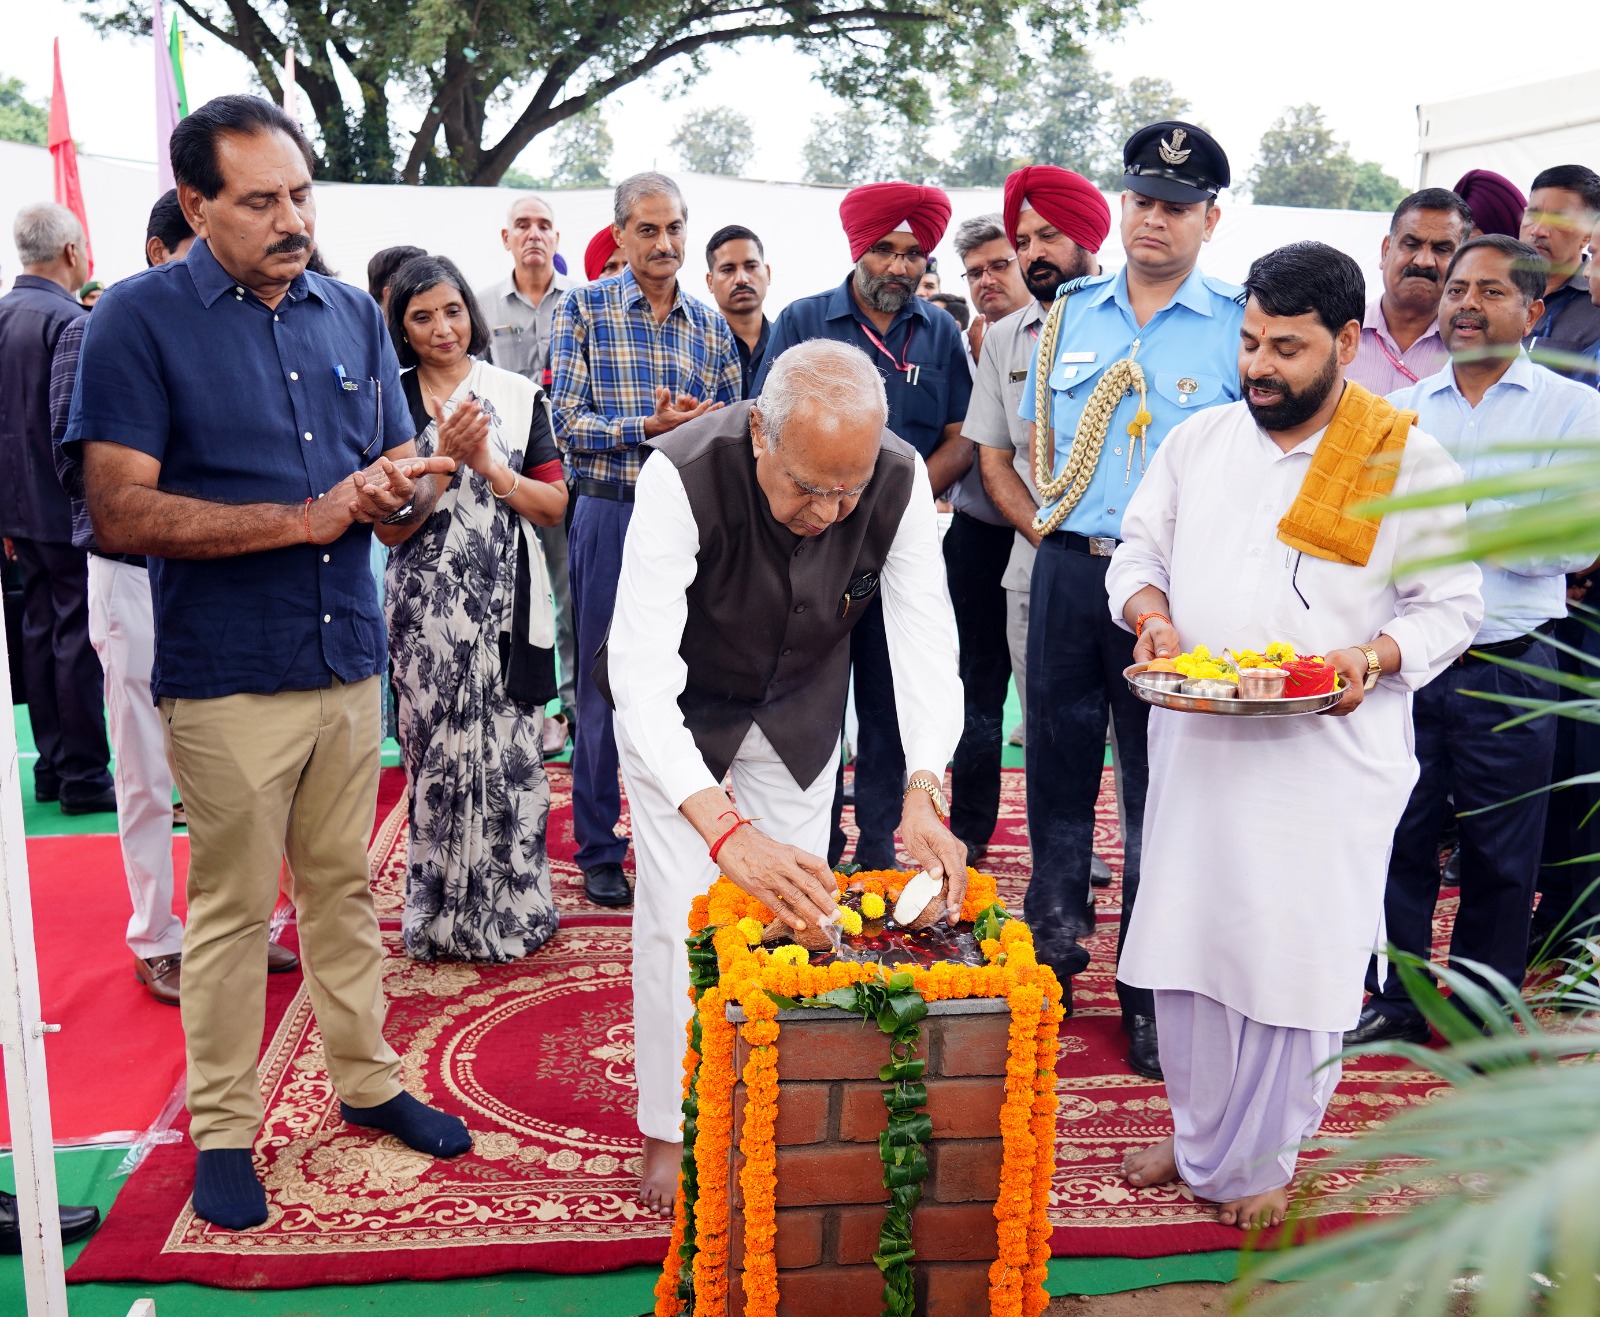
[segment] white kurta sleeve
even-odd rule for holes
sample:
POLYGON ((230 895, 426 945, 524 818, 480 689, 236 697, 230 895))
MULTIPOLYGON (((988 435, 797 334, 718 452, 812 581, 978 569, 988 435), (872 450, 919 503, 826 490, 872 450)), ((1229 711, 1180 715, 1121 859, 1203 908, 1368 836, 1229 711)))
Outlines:
POLYGON ((617 718, 634 748, 675 806, 701 790, 718 787, 685 722, 678 701, 687 684, 687 667, 679 653, 687 618, 687 589, 696 576, 699 533, 678 469, 665 456, 655 455, 644 463, 637 481, 634 510, 626 537, 608 646, 608 672, 617 718))
POLYGON ((910 495, 881 574, 881 600, 901 738, 908 772, 923 768, 942 774, 958 743, 964 724, 963 689, 958 670, 959 643, 941 549, 932 491, 925 466, 919 456, 910 495))
MULTIPOLYGON (((1480 571, 1476 564, 1421 565, 1444 545, 1460 545, 1467 512, 1461 503, 1394 514, 1396 529, 1395 618, 1380 629, 1400 647, 1401 669, 1390 678, 1412 691, 1424 686, 1470 646, 1484 615, 1480 571)), ((1407 445, 1407 459, 1394 492, 1398 496, 1462 483, 1462 471, 1435 440, 1413 429, 1407 445)))
POLYGON ((1175 432, 1158 448, 1125 510, 1122 526, 1123 539, 1114 552, 1107 571, 1106 584, 1110 612, 1115 622, 1126 630, 1131 630, 1123 616, 1127 601, 1140 590, 1151 585, 1167 593, 1170 587, 1170 568, 1177 514, 1178 486, 1175 464, 1177 449, 1175 432))

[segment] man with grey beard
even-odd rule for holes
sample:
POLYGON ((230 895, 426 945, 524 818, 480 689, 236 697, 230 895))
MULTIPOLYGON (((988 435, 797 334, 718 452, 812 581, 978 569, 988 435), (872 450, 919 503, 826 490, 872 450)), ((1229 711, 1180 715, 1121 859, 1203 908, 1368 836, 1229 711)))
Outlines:
MULTIPOLYGON (((853 188, 841 202, 840 214, 855 266, 841 285, 790 303, 774 321, 765 361, 771 364, 791 345, 824 337, 851 344, 872 359, 884 381, 888 407, 887 428, 918 451, 926 463, 933 492, 941 493, 963 476, 973 461, 972 445, 960 437, 972 386, 959 325, 943 309, 914 295, 951 215, 950 201, 941 189, 892 182, 853 188)), ((858 730, 854 806, 859 833, 853 860, 868 870, 896 867, 895 829, 901 817, 905 770, 881 609, 872 609, 850 633, 858 730)), ((842 801, 842 790, 836 793, 830 863, 840 860, 846 840, 837 825, 842 801)), ((874 580, 862 582, 863 603, 877 587, 874 580)), ((753 387, 758 394, 767 374, 765 367, 753 387)))

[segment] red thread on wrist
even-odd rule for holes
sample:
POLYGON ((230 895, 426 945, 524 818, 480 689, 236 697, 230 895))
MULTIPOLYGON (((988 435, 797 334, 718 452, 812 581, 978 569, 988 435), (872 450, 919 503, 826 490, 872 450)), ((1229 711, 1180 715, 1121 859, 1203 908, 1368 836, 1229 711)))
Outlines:
POLYGON ((314 543, 310 526, 310 512, 313 498, 308 498, 305 503, 304 508, 304 512, 305 534, 307 543, 314 543))
MULTIPOLYGON (((743 817, 734 814, 736 821, 709 847, 709 857, 713 863, 717 863, 720 851, 725 842, 741 827, 754 824, 757 820, 743 817)), ((719 819, 728 817, 731 811, 718 815, 719 819)))
POLYGON ((1168 623, 1169 626, 1173 625, 1170 618, 1163 613, 1153 611, 1140 614, 1137 618, 1134 627, 1136 639, 1140 637, 1145 623, 1152 618, 1158 618, 1168 623))

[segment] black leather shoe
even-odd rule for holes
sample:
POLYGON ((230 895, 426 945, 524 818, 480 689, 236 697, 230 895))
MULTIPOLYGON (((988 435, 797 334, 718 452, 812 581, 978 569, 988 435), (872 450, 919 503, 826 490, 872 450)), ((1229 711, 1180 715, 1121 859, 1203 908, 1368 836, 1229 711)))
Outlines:
POLYGON ((1426 1044, 1432 1035, 1425 1021, 1404 1017, 1390 1017, 1374 1007, 1368 1006, 1362 1010, 1356 1027, 1344 1034, 1343 1042, 1346 1047, 1362 1047, 1393 1040, 1401 1040, 1416 1044, 1426 1044))
POLYGON ((1129 1038, 1128 1062, 1131 1068, 1140 1075, 1156 1081, 1164 1080, 1159 1056, 1156 1020, 1151 1016, 1133 1015, 1125 1018, 1124 1026, 1129 1038))
POLYGON ((987 844, 981 844, 963 841, 967 853, 966 862, 969 867, 976 868, 986 857, 989 849, 987 844))
POLYGON ((1100 856, 1091 854, 1091 860, 1090 881, 1092 886, 1098 888, 1108 887, 1113 882, 1113 874, 1107 863, 1100 856))
POLYGON ((62 814, 72 816, 86 815, 100 813, 116 813, 117 803, 114 788, 107 787, 103 792, 95 795, 70 799, 64 796, 60 800, 59 807, 62 814))
POLYGON ((1077 939, 1069 935, 1062 935, 1050 939, 1042 945, 1036 944, 1036 956, 1039 961, 1049 965, 1066 990, 1070 978, 1082 972, 1088 967, 1090 960, 1089 952, 1078 943, 1077 939))
MULTIPOLYGON (((100 1209, 93 1206, 76 1206, 62 1205, 59 1210, 62 1244, 72 1244, 85 1238, 97 1228, 101 1219, 100 1209)), ((0 1190, 0 1254, 20 1254, 21 1242, 17 1197, 0 1190)))
POLYGON ((1450 849, 1443 863, 1441 875, 1441 886, 1447 888, 1460 888, 1460 878, 1461 853, 1459 843, 1450 849))
POLYGON ((1097 923, 1096 904, 1094 892, 1092 886, 1087 894, 1083 914, 1092 933, 1095 929, 1097 923))
POLYGON ((609 907, 624 907, 632 904, 633 895, 620 864, 603 864, 584 871, 584 888, 586 896, 592 903, 609 907))

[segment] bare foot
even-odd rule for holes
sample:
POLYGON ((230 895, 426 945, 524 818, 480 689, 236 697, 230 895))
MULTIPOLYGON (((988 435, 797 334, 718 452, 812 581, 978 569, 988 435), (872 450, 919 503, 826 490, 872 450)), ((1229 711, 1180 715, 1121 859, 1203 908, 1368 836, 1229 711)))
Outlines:
POLYGON ((639 1200, 653 1212, 665 1216, 672 1216, 679 1183, 683 1150, 682 1142, 670 1142, 644 1137, 643 1168, 639 1192, 639 1200))
POLYGON ((1218 1211, 1218 1219, 1221 1224, 1238 1226, 1241 1230, 1262 1229, 1281 1225, 1286 1215, 1288 1204, 1287 1185, 1263 1193, 1221 1204, 1218 1211))
POLYGON ((1169 1136, 1160 1142, 1145 1149, 1125 1155, 1121 1169, 1126 1181, 1137 1187, 1151 1187, 1171 1182, 1179 1178, 1174 1155, 1174 1138, 1169 1136))

